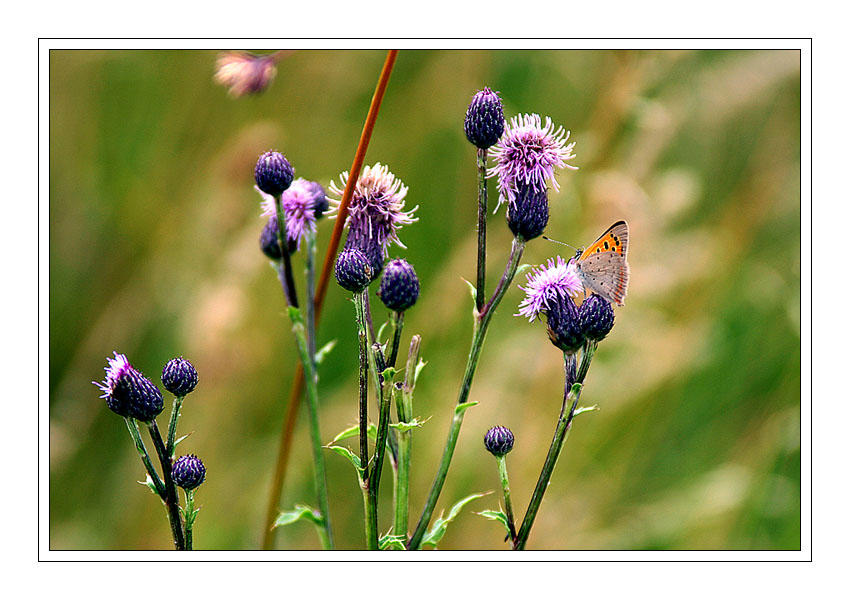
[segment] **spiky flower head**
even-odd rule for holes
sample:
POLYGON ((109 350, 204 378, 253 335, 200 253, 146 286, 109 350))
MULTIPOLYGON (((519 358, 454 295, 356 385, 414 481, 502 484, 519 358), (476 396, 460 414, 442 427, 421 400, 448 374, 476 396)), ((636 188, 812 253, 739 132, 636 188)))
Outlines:
POLYGON ((276 73, 275 60, 274 55, 259 56, 244 52, 226 52, 219 55, 216 62, 216 72, 213 79, 218 83, 229 88, 229 93, 233 96, 238 97, 249 94, 256 94, 262 92, 272 81, 276 73))
POLYGON ((507 223, 512 233, 523 240, 528 241, 542 235, 549 220, 549 212, 548 191, 545 187, 541 190, 521 182, 518 187, 518 192, 514 203, 508 203, 507 212, 507 223))
POLYGON ((496 210, 504 202, 515 203, 520 183, 530 186, 539 191, 545 189, 548 183, 556 190, 560 190, 555 176, 555 170, 563 168, 579 169, 566 163, 575 156, 572 152, 575 142, 567 143, 570 133, 560 126, 556 129, 550 118, 546 116, 544 124, 538 114, 522 114, 512 118, 501 138, 492 149, 492 155, 496 164, 489 176, 498 176, 499 201, 496 210))
POLYGON ((480 149, 487 149, 494 145, 504 132, 505 122, 502 103, 497 93, 486 87, 482 90, 477 92, 467 110, 464 123, 464 131, 468 140, 480 149))
POLYGON ((420 289, 419 281, 414 269, 405 259, 396 259, 389 262, 385 269, 378 292, 379 297, 385 306, 391 310, 402 312, 413 306, 417 301, 420 289))
POLYGON ((500 426, 496 426, 487 431, 484 438, 485 448, 497 458, 503 457, 513 449, 515 439, 513 433, 506 427, 500 426))
MULTIPOLYGON (((388 248, 392 242, 403 248, 407 248, 398 237, 398 230, 403 226, 418 221, 413 215, 418 206, 406 212, 404 199, 409 189, 385 166, 377 163, 373 166, 364 167, 357 182, 349 205, 346 223, 350 231, 356 231, 358 235, 373 239, 380 245, 384 259, 389 256, 388 248)), ((332 180, 328 189, 341 199, 331 199, 331 212, 336 211, 338 216, 339 205, 349 176, 349 172, 342 172, 339 187, 332 180)))
POLYGON ((161 392, 153 383, 130 364, 125 355, 113 352, 114 358, 107 358, 106 376, 103 382, 93 382, 103 393, 100 397, 105 399, 109 409, 123 417, 132 417, 145 422, 151 421, 163 410, 164 402, 161 392))
MULTIPOLYGON (((278 223, 276 215, 271 215, 262 230, 259 242, 262 252, 271 259, 276 260, 280 260, 282 256, 278 238, 278 223)), ((290 251, 294 250, 293 247, 290 251)))
POLYGON ((557 347, 567 354, 573 354, 581 348, 584 342, 584 335, 579 320, 578 310, 572 298, 568 296, 559 298, 551 302, 546 312, 547 322, 547 331, 551 342, 557 347))
POLYGON ((525 287, 519 286, 526 294, 519 306, 519 312, 516 316, 528 317, 531 322, 542 312, 549 310, 556 305, 559 299, 576 296, 582 291, 583 286, 576 272, 572 261, 568 262, 558 255, 555 259, 549 258, 545 266, 541 265, 534 269, 526 275, 527 282, 525 287))
MULTIPOLYGON (((296 249, 300 249, 300 243, 308 232, 315 232, 317 218, 323 213, 327 206, 324 190, 320 184, 298 177, 281 195, 281 206, 285 217, 287 242, 296 249)), ((255 188, 262 196, 262 217, 276 217, 275 199, 273 195, 266 193, 256 185, 255 188)))
POLYGON ((205 479, 206 469, 201 459, 192 454, 179 457, 174 463, 172 467, 172 476, 175 484, 180 487, 186 490, 193 490, 202 484, 205 479))
POLYGON ((337 256, 335 264, 334 273, 336 279, 340 286, 347 290, 355 293, 362 292, 369 284, 372 280, 372 270, 368 258, 361 251, 356 248, 345 247, 337 256))
POLYGON ((198 382, 198 374, 196 369, 192 363, 181 356, 170 360, 163 368, 161 379, 164 386, 167 390, 176 396, 184 396, 194 390, 198 382))
POLYGON ((581 328, 585 337, 590 340, 596 341, 600 341, 606 337, 613 327, 614 321, 614 311, 609 301, 594 293, 585 299, 579 310, 579 317, 581 328))
POLYGON ((260 156, 255 166, 254 175, 257 188, 262 192, 274 196, 279 195, 291 186, 294 174, 294 169, 284 155, 276 151, 270 150, 260 156))

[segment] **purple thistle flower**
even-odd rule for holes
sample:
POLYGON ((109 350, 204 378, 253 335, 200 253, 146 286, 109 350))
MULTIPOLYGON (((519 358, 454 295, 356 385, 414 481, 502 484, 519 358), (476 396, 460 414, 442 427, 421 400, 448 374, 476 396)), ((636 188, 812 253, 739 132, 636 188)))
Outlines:
POLYGON ((480 149, 487 149, 497 142, 503 133, 505 124, 502 103, 498 96, 498 92, 492 91, 488 86, 476 93, 467 110, 464 123, 464 131, 468 140, 480 149))
MULTIPOLYGON (((298 177, 281 195, 281 207, 285 214, 287 241, 299 250, 301 241, 307 233, 316 231, 317 214, 321 215, 320 209, 324 206, 325 199, 324 190, 319 184, 298 177)), ((275 201, 273 196, 262 191, 256 184, 255 188, 263 198, 262 204, 262 217, 276 217, 275 201)))
POLYGON ((229 93, 235 97, 262 92, 273 80, 276 73, 276 60, 274 55, 259 56, 244 52, 227 52, 219 55, 216 62, 216 72, 214 78, 216 82, 229 88, 229 93))
POLYGON ((549 310, 554 307, 559 300, 568 297, 575 297, 582 291, 583 286, 576 272, 572 259, 568 264, 563 258, 559 256, 554 259, 550 258, 547 262, 545 267, 539 266, 527 275, 527 283, 525 287, 519 286, 526 294, 519 306, 519 311, 515 316, 528 317, 531 322, 542 312, 549 310))
POLYGON ((123 417, 132 417, 145 422, 149 422, 161 412, 164 406, 164 400, 159 388, 130 364, 125 355, 113 352, 114 358, 107 358, 106 376, 103 382, 93 382, 103 393, 100 397, 105 399, 109 409, 123 417))
POLYGON ((489 176, 498 176, 499 201, 495 210, 505 201, 514 204, 520 183, 541 191, 545 189, 548 181, 555 190, 559 189, 555 176, 555 168, 579 169, 565 162, 576 157, 572 152, 575 142, 567 144, 570 133, 562 127, 556 129, 550 118, 546 117, 543 125, 538 114, 523 114, 512 118, 500 140, 493 146, 492 153, 496 164, 489 176))
MULTIPOLYGON (((377 162, 373 167, 364 167, 358 180, 349 206, 346 224, 351 231, 356 231, 359 236, 373 239, 380 245, 385 258, 389 256, 388 248, 392 242, 403 248, 406 248, 397 235, 400 227, 418 221, 413 215, 419 206, 404 212, 404 199, 409 189, 386 167, 377 162)), ((332 181, 328 189, 340 197, 340 200, 330 199, 333 204, 331 211, 338 211, 342 196, 349 176, 349 172, 342 172, 339 187, 332 181)))
POLYGON ((205 481, 206 469, 200 458, 193 454, 180 456, 172 465, 172 476, 176 485, 186 490, 192 490, 198 487, 205 481))

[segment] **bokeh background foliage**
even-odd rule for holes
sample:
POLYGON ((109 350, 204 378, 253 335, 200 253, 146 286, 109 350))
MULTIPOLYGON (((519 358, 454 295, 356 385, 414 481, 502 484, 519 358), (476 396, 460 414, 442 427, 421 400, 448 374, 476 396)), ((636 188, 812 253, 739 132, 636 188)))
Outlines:
MULTIPOLYGON (((561 175, 562 191, 552 194, 549 236, 577 245, 588 244, 618 217, 628 219, 632 232, 630 293, 611 335, 599 348, 582 401, 602 409, 578 417, 528 543, 535 549, 792 549, 800 548, 800 55, 793 51, 401 51, 366 160, 385 163, 407 184, 420 221, 402 234, 422 282, 422 300, 406 317, 406 334, 421 332, 427 366, 416 392, 416 415, 433 417, 414 437, 412 520, 418 516, 441 453, 469 342, 471 302, 461 278, 475 279, 475 151, 462 134, 463 113, 473 93, 486 84, 501 92, 508 115, 536 111, 571 129, 581 170, 561 175)), ((53 51, 50 64, 50 541, 52 549, 165 549, 171 542, 160 503, 137 483, 144 474, 122 422, 105 408, 90 380, 101 378, 106 356, 116 349, 154 379, 167 359, 182 354, 197 365, 201 383, 185 404, 181 432, 194 431, 181 450, 202 455, 210 473, 196 498, 203 507, 195 532, 198 549, 257 549, 280 425, 296 358, 278 284, 256 242, 262 225, 251 170, 258 154, 272 146, 286 153, 299 175, 326 184, 349 167, 384 51, 298 51, 281 62, 276 80, 264 96, 234 100, 212 82, 215 51, 53 51)), ((473 492, 499 489, 496 467, 481 438, 494 423, 511 427, 518 441, 508 458, 517 510, 524 512, 554 429, 562 393, 561 359, 540 325, 513 316, 522 292, 513 288, 494 319, 471 396, 481 404, 468 412, 440 507, 473 492)), ((321 371, 322 431, 326 439, 356 421, 356 347, 353 308, 341 288, 331 285, 319 339, 340 341, 321 371)), ((328 453, 332 519, 341 548, 362 548, 362 504, 349 463, 328 453)), ((471 512, 496 507, 496 494, 471 503, 444 538, 442 549, 505 549, 501 530, 471 512)), ((302 414, 283 506, 313 502, 306 416, 302 414)), ((502 213, 490 217, 490 290, 504 265, 510 238, 502 213)), ((280 531, 279 549, 317 548, 317 539, 308 523, 280 531)), ((539 239, 530 245, 523 261, 536 264, 568 249, 539 239)), ((318 245, 324 249, 332 226, 325 222, 318 245)), ((383 510, 381 528, 389 529, 390 510, 383 510)))

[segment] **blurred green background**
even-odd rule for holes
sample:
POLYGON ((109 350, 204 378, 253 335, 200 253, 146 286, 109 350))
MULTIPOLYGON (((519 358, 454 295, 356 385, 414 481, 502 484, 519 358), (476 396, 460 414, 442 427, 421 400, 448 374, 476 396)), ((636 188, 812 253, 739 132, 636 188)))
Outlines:
MULTIPOLYGON (((421 301, 406 314, 403 348, 414 331, 422 334, 426 367, 416 391, 415 414, 433 417, 414 437, 411 521, 416 522, 442 450, 469 344, 471 302, 463 280, 475 278, 476 152, 462 134, 463 116, 473 93, 486 85, 501 92, 507 116, 534 111, 571 130, 580 170, 560 174, 561 192, 552 194, 548 236, 579 246, 590 243, 617 218, 631 223, 631 288, 610 337, 600 345, 581 401, 601 409, 578 417, 531 534, 529 549, 800 549, 800 68, 796 51, 401 51, 386 95, 365 164, 384 163, 411 188, 407 198, 420 220, 401 234, 422 282, 421 301)), ((107 410, 94 385, 113 350, 125 353, 134 365, 156 381, 165 361, 182 354, 197 366, 201 383, 184 405, 181 433, 194 432, 179 451, 198 453, 209 468, 194 536, 197 549, 258 549, 284 409, 296 358, 280 287, 257 243, 262 224, 251 171, 258 155, 271 147, 284 151, 300 176, 327 184, 349 168, 385 51, 297 51, 280 62, 276 79, 264 96, 234 99, 212 81, 216 51, 52 51, 50 64, 50 548, 54 549, 167 549, 171 536, 161 504, 138 483, 144 472, 121 419, 107 410)), ((499 489, 496 465, 481 443, 484 432, 495 423, 511 427, 518 441, 508 460, 517 512, 524 513, 554 430, 563 391, 561 355, 547 339, 544 325, 513 316, 523 293, 514 286, 495 315, 470 398, 480 404, 468 412, 437 513, 468 493, 499 489)), ((321 370, 322 432, 326 440, 356 421, 356 335, 349 295, 331 282, 318 340, 340 342, 321 370)), ((339 548, 363 548, 362 503, 352 468, 342 457, 327 453, 332 516, 339 548)), ((442 540, 441 549, 506 549, 499 526, 472 513, 498 505, 497 493, 470 503, 442 540)), ((302 410, 282 508, 313 500, 306 413, 302 410)), ((489 218, 489 290, 499 278, 511 244, 503 210, 489 218)), ((312 526, 301 522, 278 532, 280 549, 318 548, 312 526)), ((539 239, 530 244, 522 262, 537 264, 570 249, 539 239)), ((380 529, 390 529, 390 478, 385 480, 380 529)), ((320 226, 319 249, 323 256, 333 223, 320 226)))

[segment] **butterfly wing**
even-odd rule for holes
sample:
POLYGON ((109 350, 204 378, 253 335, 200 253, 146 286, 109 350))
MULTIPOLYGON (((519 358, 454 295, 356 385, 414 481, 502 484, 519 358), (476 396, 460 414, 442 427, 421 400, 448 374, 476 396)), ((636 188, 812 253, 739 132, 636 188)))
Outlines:
POLYGON ((578 257, 576 261, 576 268, 580 278, 586 288, 608 300, 622 306, 626 295, 629 277, 629 269, 626 257, 628 248, 629 235, 628 224, 624 221, 619 221, 613 225, 578 257))

